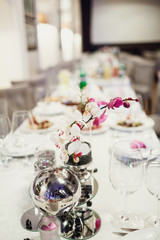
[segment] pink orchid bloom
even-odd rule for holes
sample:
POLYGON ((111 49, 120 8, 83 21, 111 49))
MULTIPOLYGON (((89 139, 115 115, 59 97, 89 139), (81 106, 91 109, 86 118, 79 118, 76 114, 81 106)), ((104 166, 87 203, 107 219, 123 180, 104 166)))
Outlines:
POLYGON ((102 123, 105 122, 106 118, 107 120, 107 115, 105 115, 106 111, 106 109, 100 117, 96 117, 93 122, 93 125, 98 126, 102 123))
POLYGON ((113 109, 115 108, 113 107, 118 108, 122 105, 123 105, 123 101, 121 97, 117 97, 113 99, 109 102, 108 107, 108 109, 113 109))
POLYGON ((89 101, 90 102, 95 102, 95 99, 94 98, 90 98, 89 101))
POLYGON ((103 105, 107 105, 108 103, 104 101, 98 101, 97 103, 98 107, 102 106, 103 105))

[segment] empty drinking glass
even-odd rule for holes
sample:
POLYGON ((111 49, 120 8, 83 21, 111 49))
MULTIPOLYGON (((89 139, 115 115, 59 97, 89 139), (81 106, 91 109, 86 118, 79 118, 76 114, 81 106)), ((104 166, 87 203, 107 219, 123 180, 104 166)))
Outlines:
POLYGON ((151 152, 150 158, 146 166, 146 170, 145 179, 147 190, 155 197, 156 197, 158 205, 157 206, 157 212, 156 216, 152 216, 146 219, 145 224, 145 226, 147 226, 151 227, 156 226, 160 227, 160 154, 156 155, 155 155, 152 153, 151 152))
POLYGON ((11 129, 11 124, 8 116, 1 114, 0 115, 0 145, 1 151, 0 156, 2 164, 1 167, 2 171, 3 169, 7 169, 6 170, 10 168, 11 166, 8 161, 7 152, 7 141, 9 140, 9 136, 11 129))
POLYGON ((128 213, 127 205, 127 201, 128 195, 129 195, 137 191, 141 186, 143 181, 144 173, 144 166, 139 145, 139 144, 133 141, 127 140, 120 140, 113 145, 109 168, 109 175, 110 181, 115 190, 124 195, 125 197, 125 208, 124 212, 120 213, 116 213, 113 217, 113 225, 116 227, 138 227, 136 226, 140 224, 139 218, 136 216, 132 214, 128 213))
POLYGON ((29 132, 27 131, 29 128, 29 124, 32 125, 33 125, 33 121, 32 116, 29 111, 25 110, 21 110, 19 111, 15 111, 12 116, 12 128, 11 126, 12 134, 12 142, 11 147, 13 150, 13 151, 17 153, 17 155, 24 157, 25 159, 23 162, 25 167, 30 166, 30 162, 28 161, 27 154, 27 150, 29 147, 30 142, 28 140, 29 136, 29 132))

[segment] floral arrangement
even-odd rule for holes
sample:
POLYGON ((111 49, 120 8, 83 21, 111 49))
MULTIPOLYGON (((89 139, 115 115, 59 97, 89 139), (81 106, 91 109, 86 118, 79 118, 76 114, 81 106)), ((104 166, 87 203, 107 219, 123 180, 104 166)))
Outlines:
POLYGON ((63 129, 58 129, 56 133, 52 137, 53 142, 54 140, 55 145, 59 150, 60 148, 60 158, 65 162, 63 163, 67 163, 69 159, 69 156, 72 156, 74 164, 78 164, 81 156, 86 155, 90 152, 90 148, 88 144, 83 140, 81 133, 81 131, 88 122, 93 121, 93 125, 97 125, 103 122, 107 119, 106 110, 109 109, 113 109, 118 108, 122 106, 126 108, 130 108, 130 101, 134 101, 138 102, 139 100, 138 99, 128 98, 122 99, 121 97, 117 97, 113 99, 111 99, 108 103, 104 101, 97 101, 93 98, 88 98, 82 94, 81 99, 81 103, 78 110, 75 111, 72 118, 68 123, 63 129))

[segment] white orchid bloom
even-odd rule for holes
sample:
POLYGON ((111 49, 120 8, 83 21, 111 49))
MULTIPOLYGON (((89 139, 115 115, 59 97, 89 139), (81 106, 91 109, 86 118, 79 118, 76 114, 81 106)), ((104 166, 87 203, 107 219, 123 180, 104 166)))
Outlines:
POLYGON ((80 134, 80 129, 78 125, 75 123, 75 125, 74 123, 70 129, 71 137, 78 136, 79 137, 81 133, 80 134))
POLYGON ((92 117, 91 113, 86 111, 85 111, 83 115, 83 121, 86 122, 92 117))
POLYGON ((60 155, 60 157, 64 163, 67 163, 69 159, 68 152, 66 149, 63 149, 60 155))
POLYGON ((69 119, 67 121, 67 125, 69 126, 75 122, 81 122, 82 124, 83 120, 82 117, 83 117, 81 112, 79 110, 75 110, 74 113, 73 111, 71 115, 70 113, 69 119))
POLYGON ((69 155, 73 155, 71 154, 76 153, 80 152, 81 143, 79 139, 78 139, 74 141, 68 145, 68 151, 69 155))
POLYGON ((78 153, 82 153, 82 155, 85 155, 89 153, 90 149, 88 144, 80 141, 78 138, 77 140, 76 140, 68 145, 68 151, 69 155, 72 155, 73 153, 78 154, 78 153))
POLYGON ((85 155, 89 153, 90 149, 88 144, 86 143, 81 143, 80 150, 81 153, 82 151, 82 155, 85 155))
POLYGON ((91 102, 87 103, 87 104, 85 108, 85 111, 90 112, 90 113, 92 116, 96 116, 99 112, 100 110, 96 102, 91 102))

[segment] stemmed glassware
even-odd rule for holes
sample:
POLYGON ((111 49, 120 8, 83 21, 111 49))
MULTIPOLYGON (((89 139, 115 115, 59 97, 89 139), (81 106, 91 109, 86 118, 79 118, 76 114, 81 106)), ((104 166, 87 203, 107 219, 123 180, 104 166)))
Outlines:
POLYGON ((8 161, 8 157, 6 151, 4 151, 5 147, 5 143, 6 145, 7 143, 11 129, 11 124, 8 116, 4 115, 5 114, 0 114, 0 144, 1 152, 0 156, 2 164, 1 167, 2 170, 6 169, 4 170, 10 169, 11 166, 8 161))
POLYGON ((143 182, 144 176, 144 166, 143 159, 141 153, 140 147, 138 143, 130 140, 120 140, 113 145, 111 157, 109 167, 109 178, 111 183, 115 190, 119 192, 124 195, 125 199, 125 208, 124 212, 114 214, 112 223, 114 227, 122 228, 123 227, 136 227, 140 226, 140 219, 136 215, 129 213, 127 207, 127 203, 128 195, 129 195, 137 191, 141 186, 143 182))
POLYGON ((158 202, 157 210, 157 214, 156 216, 152 216, 146 219, 145 224, 145 226, 150 227, 156 226, 160 227, 160 154, 153 155, 155 154, 151 153, 149 161, 147 163, 146 168, 145 181, 147 189, 149 192, 150 193, 157 198, 158 202))
POLYGON ((31 115, 29 111, 25 110, 21 110, 19 111, 15 111, 12 116, 12 124, 11 128, 12 136, 12 142, 11 146, 13 147, 13 151, 15 151, 23 154, 24 155, 21 155, 25 157, 25 161, 23 161, 25 167, 27 167, 31 164, 30 163, 28 160, 26 151, 29 144, 28 137, 29 133, 25 131, 28 127, 30 123, 31 126, 33 124, 33 120, 31 115))

